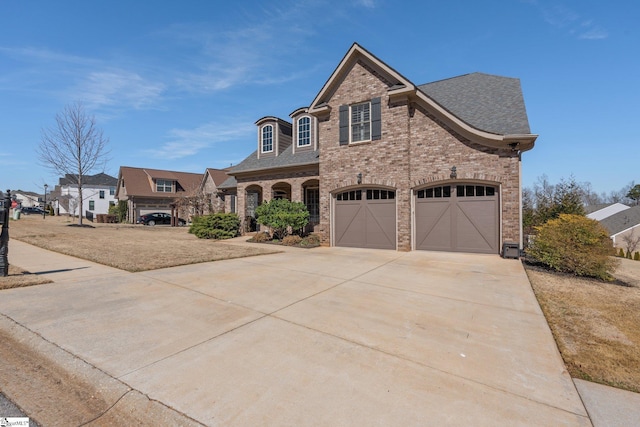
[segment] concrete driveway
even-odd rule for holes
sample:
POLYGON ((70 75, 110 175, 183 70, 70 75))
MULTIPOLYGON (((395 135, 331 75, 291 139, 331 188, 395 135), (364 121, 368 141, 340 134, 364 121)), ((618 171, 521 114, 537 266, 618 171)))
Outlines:
MULTIPOLYGON (((490 255, 324 248, 309 250, 297 249, 278 254, 186 266, 133 274, 69 258, 76 270, 50 274, 56 283, 1 292, 0 312, 10 320, 138 392, 185 416, 191 422, 212 425, 537 425, 572 426, 591 425, 577 391, 567 372, 520 263, 490 255)), ((46 261, 47 256, 61 257, 55 263, 64 262, 65 257, 13 241, 14 263, 32 271, 54 270, 46 261)))

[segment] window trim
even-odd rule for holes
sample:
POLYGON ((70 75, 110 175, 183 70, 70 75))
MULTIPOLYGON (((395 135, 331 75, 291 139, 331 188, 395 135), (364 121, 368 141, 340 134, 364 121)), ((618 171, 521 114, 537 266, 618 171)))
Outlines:
POLYGON ((297 134, 296 147, 299 148, 303 148, 311 146, 312 142, 312 137, 311 139, 312 131, 312 121, 311 117, 304 115, 306 116, 299 117, 296 121, 296 136, 297 134), (307 121, 307 129, 303 131, 301 128, 301 123, 305 118, 307 121), (301 137, 301 132, 304 132, 308 135, 301 137), (305 145, 300 142, 305 139, 307 142, 305 145))
MULTIPOLYGON (((349 143, 352 144, 364 143, 372 141, 372 114, 371 101, 354 104, 349 106, 349 143), (368 114, 368 120, 364 120, 358 124, 354 124, 354 108, 361 107, 366 105, 366 111, 363 111, 362 115, 364 116, 368 114), (362 129, 368 128, 368 138, 366 138, 355 140, 354 137, 354 126, 360 126, 360 134, 362 137, 362 129)), ((363 133, 366 135, 366 131, 363 133)))
POLYGON ((344 146, 370 143, 382 139, 382 97, 376 97, 369 100, 347 105, 340 105, 338 118, 339 136, 339 145, 344 146), (369 139, 354 140, 353 135, 353 111, 355 107, 369 104, 369 119, 368 123, 369 139))
POLYGON ((260 137, 260 147, 261 153, 270 153, 274 152, 274 126, 271 124, 266 124, 261 128, 260 137), (269 150, 265 150, 265 131, 269 128, 271 133, 270 136, 270 148, 269 150))
POLYGON ((156 179, 155 182, 155 188, 156 192, 163 193, 173 193, 174 191, 174 185, 175 181, 163 179, 156 179), (169 183, 169 191, 167 191, 167 183, 169 183), (160 186, 160 182, 164 183, 162 184, 164 185, 160 186), (162 188, 162 190, 159 189, 162 188))

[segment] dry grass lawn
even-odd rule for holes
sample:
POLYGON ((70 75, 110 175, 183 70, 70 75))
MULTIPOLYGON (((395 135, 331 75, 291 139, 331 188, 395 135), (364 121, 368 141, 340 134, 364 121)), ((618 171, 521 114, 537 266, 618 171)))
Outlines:
POLYGON ((616 274, 617 278, 632 286, 624 286, 555 273, 535 268, 527 267, 527 273, 535 293, 553 333, 568 370, 573 377, 601 383, 633 391, 640 392, 640 262, 622 259, 616 274))
POLYGON ((23 216, 19 221, 11 221, 9 230, 11 238, 54 251, 132 272, 143 271, 174 266, 259 255, 278 252, 278 249, 254 247, 246 245, 239 245, 197 238, 188 232, 188 227, 181 227, 108 224, 99 224, 86 221, 83 223, 93 227, 76 227, 77 220, 72 221, 65 217, 47 217, 45 221, 39 216, 23 216))
POLYGON ((16 266, 10 265, 9 267, 8 276, 4 277, 0 276, 0 290, 21 287, 43 284, 47 283, 51 283, 51 280, 45 278, 25 271, 16 266))

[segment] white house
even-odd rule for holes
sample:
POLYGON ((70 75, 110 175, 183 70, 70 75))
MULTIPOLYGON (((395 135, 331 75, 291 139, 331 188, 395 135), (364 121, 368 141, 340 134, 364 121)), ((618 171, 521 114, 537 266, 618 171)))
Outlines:
MULTIPOLYGON (((83 193, 83 210, 82 215, 86 216, 87 210, 94 215, 99 214, 107 214, 110 205, 116 205, 115 195, 117 182, 116 178, 103 173, 90 176, 83 176, 82 195, 83 193)), ((79 205, 79 194, 76 176, 68 174, 63 178, 59 178, 59 184, 56 189, 51 195, 55 198, 51 200, 52 206, 57 209, 60 215, 68 214, 73 215, 78 215, 79 205)))
POLYGON ((34 192, 19 190, 15 190, 10 193, 14 196, 20 207, 43 207, 43 195, 34 192))

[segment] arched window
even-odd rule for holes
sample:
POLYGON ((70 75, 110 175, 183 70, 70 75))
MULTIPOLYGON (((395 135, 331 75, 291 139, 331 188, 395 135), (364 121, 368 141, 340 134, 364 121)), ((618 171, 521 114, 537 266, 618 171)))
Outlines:
POLYGON ((311 119, 308 117, 303 117, 298 120, 298 134, 297 147, 305 147, 311 145, 311 119))
POLYGON ((273 125, 267 125, 262 128, 261 151, 262 153, 273 152, 273 125))

